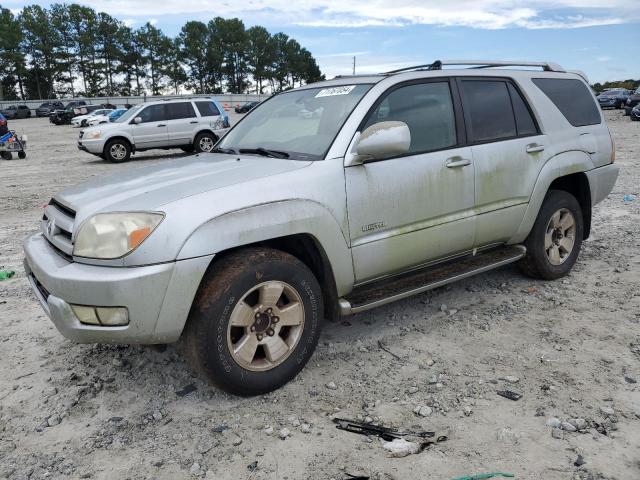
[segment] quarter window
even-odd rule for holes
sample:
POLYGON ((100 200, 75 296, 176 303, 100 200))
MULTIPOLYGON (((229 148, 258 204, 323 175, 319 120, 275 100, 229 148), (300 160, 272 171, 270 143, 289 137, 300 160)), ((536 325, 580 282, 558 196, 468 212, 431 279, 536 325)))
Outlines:
POLYGON ((142 123, 146 123, 166 120, 165 109, 165 105, 152 105, 143 109, 137 116, 142 118, 142 123))
POLYGON ((214 103, 210 101, 198 101, 195 102, 199 112, 202 117, 217 116, 221 114, 218 109, 214 103))
POLYGON ((178 103, 170 103, 166 104, 168 112, 167 116, 169 120, 193 118, 196 116, 192 104, 189 102, 182 102, 178 103))
POLYGON ((600 111, 587 87, 582 81, 575 79, 543 78, 533 78, 533 83, 544 92, 544 93, 555 105, 569 122, 575 127, 599 124, 601 123, 600 111))
POLYGON ((518 136, 523 136, 534 135, 538 133, 536 124, 529 109, 522 96, 513 85, 509 82, 508 87, 512 102, 516 123, 517 132, 518 136))
POLYGON ((503 81, 461 80, 461 87, 469 140, 473 143, 499 140, 517 136, 517 129, 507 83, 503 81))
POLYGON ((409 85, 398 88, 388 94, 369 116, 362 130, 370 126, 383 121, 400 121, 405 123, 409 128, 411 135, 411 142, 409 154, 414 154, 447 148, 457 144, 455 116, 448 82, 431 82, 427 83, 409 85))

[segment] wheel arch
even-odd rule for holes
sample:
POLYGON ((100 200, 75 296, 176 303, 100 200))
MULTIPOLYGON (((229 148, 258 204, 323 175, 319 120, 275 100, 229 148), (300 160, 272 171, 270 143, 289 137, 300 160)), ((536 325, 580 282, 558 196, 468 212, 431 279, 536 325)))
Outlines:
POLYGON ((575 196, 583 209, 584 225, 584 238, 587 238, 590 232, 592 208, 592 200, 588 177, 585 172, 596 168, 589 155, 582 151, 573 150, 561 153, 548 160, 541 170, 535 184, 526 210, 522 221, 514 236, 507 243, 521 243, 526 239, 534 224, 543 201, 548 191, 553 188, 566 191, 575 196))
POLYGON ((129 145, 132 151, 133 152, 135 148, 133 143, 131 139, 128 138, 124 135, 118 134, 120 135, 115 135, 105 140, 103 148, 103 153, 105 152, 108 144, 114 140, 122 140, 126 141, 129 145))
POLYGON ((200 129, 193 134, 191 141, 191 144, 195 142, 196 137, 202 133, 208 133, 212 134, 216 142, 220 137, 210 128, 202 128, 204 129, 200 129))
POLYGON ((261 204, 225 214, 208 221, 195 230, 185 242, 177 256, 177 260, 214 254, 213 263, 223 256, 243 248, 258 246, 274 248, 291 254, 307 265, 312 271, 321 285, 325 302, 325 312, 329 317, 337 313, 337 299, 352 289, 354 282, 354 276, 351 254, 342 230, 339 224, 326 208, 313 201, 298 199, 261 204))

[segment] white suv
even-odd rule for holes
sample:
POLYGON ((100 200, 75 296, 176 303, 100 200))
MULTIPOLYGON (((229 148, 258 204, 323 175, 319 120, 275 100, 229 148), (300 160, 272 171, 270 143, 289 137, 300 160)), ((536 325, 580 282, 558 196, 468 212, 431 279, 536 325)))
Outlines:
POLYGON ((79 133, 78 149, 103 157, 107 161, 121 163, 129 160, 132 153, 152 149, 180 148, 187 152, 210 152, 217 141, 226 131, 229 126, 228 117, 220 106, 212 99, 196 98, 197 99, 164 100, 145 103, 133 107, 113 123, 97 125, 83 130, 79 133))

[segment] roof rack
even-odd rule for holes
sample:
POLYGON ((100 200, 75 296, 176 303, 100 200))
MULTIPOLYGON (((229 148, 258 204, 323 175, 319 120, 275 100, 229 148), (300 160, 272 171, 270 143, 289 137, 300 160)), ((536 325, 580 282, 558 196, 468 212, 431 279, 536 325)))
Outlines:
POLYGON ((412 66, 385 72, 385 74, 393 74, 410 71, 419 70, 441 70, 444 65, 469 66, 473 68, 512 67, 516 66, 533 67, 541 67, 544 71, 561 72, 567 72, 564 68, 556 63, 548 62, 502 61, 460 60, 437 60, 430 64, 412 66))

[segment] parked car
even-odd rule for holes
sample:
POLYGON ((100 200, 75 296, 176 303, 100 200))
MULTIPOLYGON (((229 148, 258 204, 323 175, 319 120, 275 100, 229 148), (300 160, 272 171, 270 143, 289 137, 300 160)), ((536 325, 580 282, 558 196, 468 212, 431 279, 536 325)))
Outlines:
POLYGON ((256 101, 252 101, 250 102, 245 103, 242 105, 237 105, 235 108, 235 112, 238 113, 247 113, 257 106, 260 102, 256 101))
POLYGON ((130 109, 113 123, 92 126, 80 132, 78 148, 113 162, 121 162, 128 161, 132 153, 153 149, 164 149, 179 148, 187 152, 210 152, 217 141, 225 132, 225 121, 220 106, 210 99, 189 99, 185 100, 162 100, 140 104, 130 109))
POLYGON ((630 117, 632 121, 640 121, 640 104, 638 104, 631 110, 630 115, 630 117))
POLYGON ((631 112, 636 105, 640 104, 640 87, 639 87, 630 95, 625 104, 625 115, 630 115, 631 112))
POLYGON ((108 123, 113 122, 122 116, 127 110, 125 107, 121 109, 111 110, 110 112, 102 115, 97 115, 93 116, 86 121, 89 126, 108 123))
POLYGON ((623 108, 625 104, 631 93, 631 91, 626 89, 612 89, 600 93, 597 97, 599 103, 602 108, 614 108, 619 109, 623 108))
MULTIPOLYGON (((44 211, 40 232, 25 239, 25 270, 36 296, 60 333, 77 342, 165 344, 182 338, 191 362, 221 388, 250 396, 268 392, 290 381, 309 360, 318 341, 324 319, 360 312, 516 261, 527 275, 547 281, 569 274, 591 229, 593 207, 610 193, 618 176, 613 143, 602 113, 583 76, 551 63, 523 63, 528 69, 488 68, 514 66, 513 62, 466 62, 478 68, 441 69, 444 61, 377 75, 338 78, 279 93, 255 108, 219 141, 213 152, 100 176, 56 194, 44 211), (321 109, 321 117, 301 121, 296 111, 321 109)), ((122 160, 137 141, 137 126, 146 142, 156 142, 148 135, 178 118, 185 131, 170 129, 170 137, 183 146, 192 133, 191 119, 202 107, 195 101, 152 102, 138 107, 111 128, 100 125, 84 131, 102 145, 96 149, 122 160)), ((204 130, 211 142, 214 130, 204 130)))
POLYGON ((31 111, 27 105, 11 105, 4 109, 0 110, 0 112, 5 118, 10 119, 16 119, 27 118, 31 117, 31 111))
POLYGON ((71 125, 75 127, 84 127, 89 125, 88 121, 96 117, 106 115, 114 111, 113 109, 101 108, 97 108, 86 114, 82 115, 78 115, 71 119, 71 125))
POLYGON ((49 115, 49 121, 57 125, 69 124, 74 116, 76 116, 75 109, 82 106, 86 105, 86 102, 83 100, 74 100, 67 103, 63 109, 57 109, 49 115))
POLYGON ((45 102, 40 105, 36 110, 36 117, 47 117, 54 111, 58 109, 63 110, 65 106, 60 102, 45 102))

